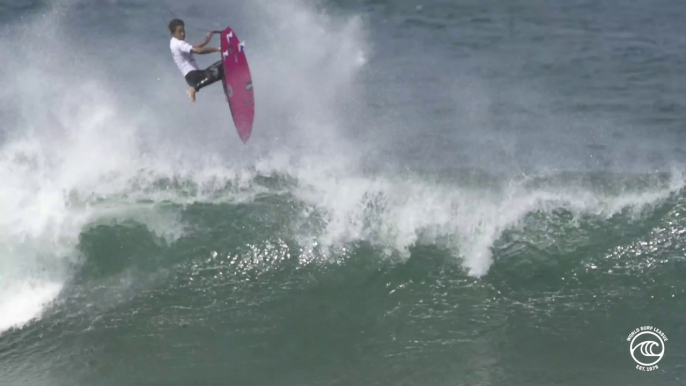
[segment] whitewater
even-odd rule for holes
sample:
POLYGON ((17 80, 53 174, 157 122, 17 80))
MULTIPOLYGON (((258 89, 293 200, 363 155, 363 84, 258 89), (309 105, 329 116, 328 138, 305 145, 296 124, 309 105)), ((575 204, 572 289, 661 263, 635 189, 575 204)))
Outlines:
MULTIPOLYGON (((537 8, 525 2, 424 1, 204 1, 200 4, 65 0, 48 2, 14 1, 2 6, 2 51, 13 53, 3 61, 0 142, 0 384, 181 384, 679 384, 684 376, 684 247, 684 170, 681 54, 684 6, 661 0, 671 13, 648 2, 554 2, 537 8), (168 50, 167 19, 175 15, 186 19, 188 40, 203 40, 202 28, 219 29, 228 24, 246 40, 256 94, 256 119, 252 138, 245 147, 227 122, 229 113, 220 87, 204 88, 192 106, 168 50), (664 360, 654 374, 637 373, 625 339, 634 328, 653 324, 670 337, 664 360)), ((198 57, 201 67, 214 60, 198 57)))

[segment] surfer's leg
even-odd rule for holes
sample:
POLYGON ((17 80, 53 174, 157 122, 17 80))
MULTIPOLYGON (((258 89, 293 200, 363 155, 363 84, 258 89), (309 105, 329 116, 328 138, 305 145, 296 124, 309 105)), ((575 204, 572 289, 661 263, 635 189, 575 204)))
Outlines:
POLYGON ((204 70, 192 70, 184 77, 191 88, 186 92, 194 103, 195 101, 195 95, 200 89, 209 85, 219 80, 223 79, 223 66, 220 60, 204 70))
POLYGON ((195 93, 196 95, 196 91, 194 87, 190 87, 186 92, 189 97, 193 103, 195 102, 196 98, 195 93))
POLYGON ((188 73, 185 77, 187 84, 192 87, 186 91, 192 101, 195 102, 195 94, 199 89, 198 85, 207 77, 205 71, 197 70, 193 70, 188 73))
POLYGON ((195 87, 196 91, 198 91, 202 88, 207 86, 219 80, 223 79, 223 66, 221 61, 218 61, 204 70, 205 77, 198 82, 195 87))
POLYGON ((214 73, 216 70, 216 80, 224 79, 224 70, 222 61, 221 60, 216 62, 207 69, 209 70, 211 69, 214 73))

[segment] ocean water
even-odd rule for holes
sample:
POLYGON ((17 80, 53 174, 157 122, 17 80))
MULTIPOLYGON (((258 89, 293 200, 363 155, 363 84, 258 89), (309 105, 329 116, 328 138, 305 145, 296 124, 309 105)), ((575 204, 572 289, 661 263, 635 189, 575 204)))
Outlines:
MULTIPOLYGON (((209 0, 200 2, 124 0, 0 1, 0 221, 0 385, 682 385, 686 380, 686 133, 686 3, 674 0, 412 0, 209 0), (246 147, 237 138, 220 86, 203 89, 194 105, 184 95, 185 84, 169 55, 166 24, 175 15, 186 20, 188 41, 202 41, 205 31, 230 26, 244 39, 253 75, 257 108, 254 134, 246 147), (632 357, 630 332, 649 325, 666 333, 657 370, 641 371, 632 357)), ((204 67, 217 58, 198 56, 204 67)), ((654 359, 633 351, 645 363, 654 359)))

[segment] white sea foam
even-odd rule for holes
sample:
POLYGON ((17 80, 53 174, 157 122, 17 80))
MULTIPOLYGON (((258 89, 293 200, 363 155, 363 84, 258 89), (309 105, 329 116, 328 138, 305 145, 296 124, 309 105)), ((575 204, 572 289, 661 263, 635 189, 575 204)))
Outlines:
POLYGON ((647 206, 658 204, 685 185, 676 169, 668 186, 658 186, 639 193, 602 194, 585 187, 571 185, 552 188, 530 187, 522 180, 505 183, 498 187, 465 186, 455 183, 428 180, 414 176, 365 176, 355 172, 354 165, 336 164, 319 159, 314 159, 295 170, 294 175, 299 181, 297 196, 323 213, 326 223, 324 231, 318 237, 317 244, 335 246, 355 241, 365 240, 408 257, 410 247, 417 243, 440 243, 454 251, 456 257, 461 258, 465 269, 473 276, 483 276, 493 263, 491 249, 504 230, 514 226, 528 214, 537 211, 550 211, 563 208, 577 215, 587 214, 608 217, 626 209, 631 209, 637 215, 647 206))
MULTIPOLYGON (((183 225, 174 213, 157 211, 154 203, 166 200, 182 203, 213 200, 214 192, 230 181, 243 190, 249 189, 256 172, 254 165, 244 160, 234 163, 226 154, 251 155, 241 149, 231 152, 196 127, 216 128, 216 119, 209 125, 202 119, 220 106, 228 118, 223 98, 209 98, 199 107, 190 105, 184 98, 178 74, 171 69, 165 78, 177 81, 159 82, 134 94, 131 85, 110 81, 115 72, 129 65, 132 74, 140 73, 140 64, 114 57, 110 67, 99 60, 108 55, 107 49, 121 43, 116 36, 103 36, 95 47, 103 51, 102 55, 83 54, 66 48, 73 43, 62 15, 80 11, 70 2, 64 2, 50 12, 27 19, 9 29, 12 36, 0 41, 0 50, 14 53, 16 59, 7 65, 3 77, 2 103, 13 113, 12 127, 2 127, 6 136, 0 146, 0 323, 0 333, 12 327, 21 326, 40 315, 45 306, 55 298, 72 275, 74 264, 79 262, 77 246, 80 234, 91 224, 113 218, 126 218, 144 223, 156 233, 175 239, 184 233, 183 225), (189 182, 200 188, 185 196, 155 185, 162 178, 189 182), (135 103, 151 89, 155 96, 144 103, 135 103), (170 95, 166 100, 160 100, 159 95, 170 95)), ((317 138, 324 143, 337 142, 335 108, 356 69, 365 64, 359 19, 334 20, 301 2, 265 2, 251 5, 264 22, 274 27, 267 35, 252 37, 262 42, 250 47, 261 126, 297 129, 290 137, 317 138), (303 38, 295 40, 289 50, 297 55, 278 55, 284 41, 273 33, 279 31, 284 34, 301 31, 303 38), (295 86, 304 91, 297 101, 291 97, 295 86)), ((167 56, 152 60, 148 68, 161 67, 170 60, 167 56)), ((214 132, 229 133, 226 118, 221 129, 214 132)), ((310 144, 311 150, 321 145, 310 144)))
MULTIPOLYGON (((151 99, 137 105, 126 102, 136 98, 130 86, 103 81, 111 68, 88 69, 89 59, 84 57, 75 74, 68 71, 75 60, 62 45, 70 40, 60 32, 58 13, 49 14, 28 30, 40 31, 40 36, 13 36, 0 42, 0 50, 17 53, 17 63, 9 63, 3 79, 2 102, 17 108, 16 127, 2 128, 9 135, 0 148, 0 332, 37 318, 70 278, 72 264, 76 261, 79 236, 86 226, 104 218, 130 218, 147 224, 155 232, 176 239, 183 233, 183 226, 173 213, 158 213, 153 204, 165 200, 181 203, 213 200, 213 193, 230 180, 248 192, 256 175, 282 174, 291 176, 298 182, 293 193, 323 215, 326 227, 314 236, 326 247, 364 240, 405 256, 413 243, 440 242, 450 248, 473 276, 485 275, 493 261, 490 249, 503 232, 533 211, 566 207, 576 213, 612 214, 627 207, 640 207, 658 201, 683 186, 682 182, 646 193, 602 196, 581 188, 534 189, 521 182, 502 185, 497 189, 470 187, 440 180, 431 182, 417 176, 363 173, 359 160, 370 145, 355 143, 342 134, 351 117, 339 107, 355 100, 354 79, 368 56, 363 22, 354 16, 335 18, 315 10, 303 2, 262 0, 249 4, 260 27, 242 34, 244 39, 261 42, 249 46, 257 101, 256 131, 247 150, 222 144, 237 140, 230 130, 223 98, 208 98, 191 107, 182 92, 184 87, 168 57, 150 59, 150 70, 171 74, 152 86, 139 91, 151 99), (153 187, 160 177, 190 181, 204 188, 187 196, 153 187), (44 50, 21 52, 16 42, 31 48, 39 40, 44 50), (224 112, 221 127, 213 117, 220 107, 224 112), (139 199, 154 203, 146 207, 139 199)), ((131 66, 129 73, 137 74, 139 63, 116 63, 131 66)), ((140 84, 152 78, 134 79, 140 84)))

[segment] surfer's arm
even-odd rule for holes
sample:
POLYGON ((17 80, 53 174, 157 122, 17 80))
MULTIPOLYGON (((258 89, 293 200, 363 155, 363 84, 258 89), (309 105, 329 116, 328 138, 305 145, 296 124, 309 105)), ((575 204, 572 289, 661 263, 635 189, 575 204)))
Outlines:
POLYGON ((198 54, 207 54, 221 51, 221 49, 217 47, 203 47, 193 46, 192 48, 192 52, 198 54))
POLYGON ((206 38, 204 42, 197 44, 196 44, 192 47, 202 48, 208 44, 211 40, 214 34, 214 32, 209 32, 206 36, 206 38))

